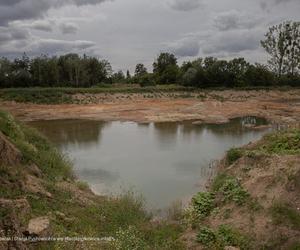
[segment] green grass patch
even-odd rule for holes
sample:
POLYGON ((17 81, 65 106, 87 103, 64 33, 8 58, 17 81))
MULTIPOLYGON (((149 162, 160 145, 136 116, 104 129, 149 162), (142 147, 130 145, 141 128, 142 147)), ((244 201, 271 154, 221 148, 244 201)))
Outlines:
POLYGON ((27 164, 34 163, 39 167, 48 178, 53 179, 64 179, 73 178, 72 169, 72 165, 66 156, 62 154, 53 146, 49 143, 47 139, 40 134, 37 130, 30 127, 24 125, 15 120, 11 115, 5 112, 0 112, 0 131, 9 138, 16 147, 21 151, 23 158, 23 162, 27 164))

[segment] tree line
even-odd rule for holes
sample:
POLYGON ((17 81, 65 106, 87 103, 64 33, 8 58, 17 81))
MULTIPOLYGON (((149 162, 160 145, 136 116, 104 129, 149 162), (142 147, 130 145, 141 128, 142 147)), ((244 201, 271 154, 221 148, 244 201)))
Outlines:
POLYGON ((165 52, 160 54, 155 60, 153 64, 153 71, 149 72, 143 64, 137 64, 133 77, 128 70, 125 75, 122 71, 113 72, 111 65, 107 60, 102 60, 84 55, 72 54, 51 57, 44 55, 30 59, 25 53, 22 57, 11 61, 6 58, 0 58, 0 88, 19 87, 31 87, 36 86, 45 87, 64 86, 75 87, 92 87, 100 84, 123 83, 137 83, 143 86, 149 86, 159 84, 180 84, 185 86, 189 86, 202 88, 209 87, 225 87, 229 88, 236 87, 259 86, 287 85, 300 87, 300 22, 285 22, 270 28, 261 44, 269 55, 268 65, 256 64, 252 64, 248 62, 243 58, 237 58, 230 60, 220 60, 214 57, 200 58, 191 61, 187 61, 179 65, 174 54, 165 52))

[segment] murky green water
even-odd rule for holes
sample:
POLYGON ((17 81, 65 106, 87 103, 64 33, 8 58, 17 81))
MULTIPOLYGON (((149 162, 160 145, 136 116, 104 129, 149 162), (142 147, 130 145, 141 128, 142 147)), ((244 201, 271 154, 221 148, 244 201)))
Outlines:
POLYGON ((235 119, 229 123, 221 125, 194 125, 190 123, 160 123, 143 125, 130 122, 105 122, 81 120, 64 120, 31 122, 30 124, 42 131, 47 137, 74 161, 75 171, 79 178, 89 183, 93 190, 100 194, 115 194, 124 189, 132 188, 143 195, 146 200, 148 208, 163 208, 178 200, 187 198, 202 189, 213 173, 213 169, 210 163, 215 160, 221 159, 226 151, 234 146, 241 146, 259 138, 269 130, 258 131, 247 128, 242 125, 250 123, 259 125, 266 124, 263 119, 249 118, 235 119))

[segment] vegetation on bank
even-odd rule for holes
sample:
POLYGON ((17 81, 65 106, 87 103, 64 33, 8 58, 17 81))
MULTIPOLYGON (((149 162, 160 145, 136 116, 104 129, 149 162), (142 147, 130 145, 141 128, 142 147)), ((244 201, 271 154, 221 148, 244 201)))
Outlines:
MULTIPOLYGON (((186 87, 178 85, 160 85, 156 86, 151 86, 142 88, 140 87, 114 87, 80 88, 38 88, 40 87, 32 88, 12 88, 0 89, 0 100, 5 101, 13 101, 21 103, 50 104, 83 104, 97 102, 97 94, 101 94, 103 99, 116 96, 118 100, 118 94, 122 95, 121 99, 132 99, 133 94, 139 94, 144 98, 159 98, 163 97, 168 98, 196 98, 202 100, 210 96, 209 93, 214 90, 219 91, 227 90, 224 88, 212 88, 204 90, 200 90, 192 87, 186 87)), ((263 90, 267 91, 272 90, 289 91, 293 88, 286 86, 280 87, 246 87, 233 89, 236 91, 254 91, 263 90)), ((211 95, 211 97, 219 100, 224 101, 224 97, 217 95, 211 95)))
POLYGON ((219 87, 229 88, 244 87, 267 86, 278 86, 287 85, 295 87, 300 87, 300 50, 299 38, 300 30, 300 22, 285 22, 270 28, 261 44, 269 55, 268 65, 256 64, 252 64, 248 62, 243 58, 235 58, 231 60, 225 60, 212 57, 201 58, 191 61, 186 61, 179 65, 175 55, 167 52, 162 53, 153 61, 153 71, 149 72, 145 66, 141 63, 137 63, 133 77, 128 70, 125 75, 123 71, 113 72, 111 65, 107 60, 103 60, 85 55, 81 56, 73 53, 59 56, 51 56, 41 55, 40 57, 30 58, 25 54, 21 57, 11 61, 5 58, 0 58, 0 88, 41 87, 90 87, 115 83, 132 84, 139 84, 144 87, 145 86, 176 84, 198 88, 219 87))
POLYGON ((255 144, 238 149, 234 148, 229 151, 220 166, 219 173, 213 180, 208 191, 199 193, 193 197, 191 207, 186 216, 188 223, 196 234, 194 240, 206 249, 222 249, 226 246, 233 246, 242 249, 298 249, 300 245, 300 215, 298 205, 300 201, 300 168, 299 164, 300 148, 300 129, 291 130, 271 133, 255 144))
POLYGON ((72 97, 72 96, 78 94, 102 94, 106 95, 113 94, 137 94, 141 93, 146 94, 156 94, 165 93, 180 92, 191 91, 193 88, 187 88, 182 86, 174 85, 167 85, 163 86, 159 86, 142 88, 138 87, 106 87, 84 88, 16 88, 0 89, 0 99, 7 101, 12 101, 28 103, 47 104, 51 104, 76 103, 72 97))
POLYGON ((0 217, 0 228, 5 237, 16 236, 23 237, 30 219, 45 216, 49 219, 51 228, 49 234, 54 237, 90 237, 105 238, 109 240, 90 242, 57 242, 33 243, 41 249, 64 249, 68 248, 93 249, 184 249, 179 239, 183 227, 179 224, 169 224, 164 221, 157 223, 151 223, 151 216, 145 211, 142 199, 131 192, 127 192, 119 197, 100 197, 93 194, 85 184, 77 181, 72 172, 72 164, 42 136, 35 130, 14 120, 12 116, 5 112, 0 112, 0 144, 5 139, 1 136, 1 132, 15 146, 4 145, 5 155, 0 161, 0 217), (17 206, 10 207, 7 205, 21 200, 28 202, 30 208, 22 209, 22 213, 17 211, 17 206), (6 157, 10 160, 10 164, 4 161, 6 157), (20 159, 15 156, 20 155, 20 159))

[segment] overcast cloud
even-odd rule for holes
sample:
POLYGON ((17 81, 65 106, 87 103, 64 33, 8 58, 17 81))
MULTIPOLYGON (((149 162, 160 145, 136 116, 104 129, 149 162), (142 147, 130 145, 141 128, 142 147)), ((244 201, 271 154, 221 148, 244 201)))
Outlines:
POLYGON ((14 57, 19 56, 24 52, 31 56, 43 54, 55 55, 72 52, 89 54, 109 60, 115 70, 133 70, 136 63, 144 63, 149 69, 155 57, 162 51, 172 52, 179 58, 179 62, 189 59, 207 56, 215 56, 227 59, 234 57, 241 56, 253 62, 266 62, 266 56, 259 43, 269 26, 287 20, 299 20, 300 6, 300 0, 253 0, 249 1, 231 0, 92 0, 0 0, 0 56, 14 57))

